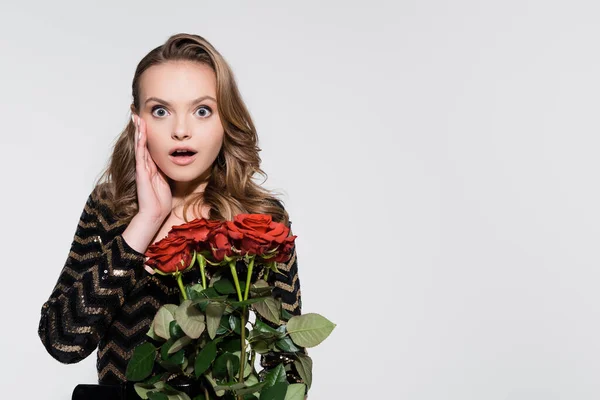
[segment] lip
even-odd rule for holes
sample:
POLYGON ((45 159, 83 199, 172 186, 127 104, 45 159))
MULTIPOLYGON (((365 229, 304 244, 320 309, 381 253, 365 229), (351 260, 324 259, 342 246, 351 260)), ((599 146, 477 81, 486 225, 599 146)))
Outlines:
POLYGON ((175 156, 169 155, 170 160, 174 163, 178 165, 183 166, 191 164, 196 158, 197 153, 191 156, 175 156))
POLYGON ((170 155, 174 153, 175 151, 180 150, 188 151, 196 153, 198 152, 194 149, 190 147, 186 146, 178 146, 180 147, 175 147, 170 150, 169 153, 170 155))

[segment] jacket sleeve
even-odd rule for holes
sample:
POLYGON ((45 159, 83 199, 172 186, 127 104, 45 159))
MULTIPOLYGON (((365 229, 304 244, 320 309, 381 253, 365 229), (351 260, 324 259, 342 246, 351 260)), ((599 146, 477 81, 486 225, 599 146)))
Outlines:
MULTIPOLYGON (((270 285, 275 286, 273 290, 273 296, 282 300, 282 308, 294 315, 301 315, 301 297, 300 282, 298 274, 298 263, 295 242, 288 263, 278 263, 277 268, 283 274, 270 273, 268 280, 270 285)), ((290 364, 292 370, 287 373, 287 379, 289 383, 304 383, 293 364, 294 359, 293 355, 285 352, 277 352, 273 351, 262 354, 260 360, 261 365, 266 372, 281 363, 285 365, 290 364)), ((275 325, 265 319, 257 313, 256 318, 269 325, 276 327, 275 325)), ((289 236, 293 236, 290 220, 289 225, 290 229, 289 236)), ((305 348, 300 347, 303 353, 308 354, 305 348)))
POLYGON ((111 223, 108 205, 100 203, 93 190, 87 200, 77 226, 68 257, 49 298, 42 306, 38 334, 48 353, 57 360, 67 364, 79 362, 93 352, 138 279, 143 276, 144 254, 138 252, 126 243, 118 229, 118 224, 111 223))

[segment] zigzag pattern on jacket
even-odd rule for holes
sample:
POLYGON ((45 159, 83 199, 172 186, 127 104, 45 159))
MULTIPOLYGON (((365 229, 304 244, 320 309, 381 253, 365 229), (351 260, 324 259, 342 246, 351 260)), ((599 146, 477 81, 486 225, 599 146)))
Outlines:
MULTIPOLYGON (((150 275, 143 268, 145 256, 129 246, 122 236, 127 224, 116 219, 110 207, 92 191, 88 197, 76 229, 69 254, 49 299, 42 306, 38 334, 48 353, 57 360, 67 364, 76 363, 84 359, 97 348, 97 370, 99 383, 121 383, 126 381, 125 374, 127 364, 136 346, 146 341, 153 341, 146 334, 157 311, 163 304, 170 303, 179 304, 179 291, 176 281, 171 276, 150 275)), ((275 285, 274 295, 282 298, 283 307, 295 316, 301 314, 301 295, 297 269, 297 255, 294 247, 291 258, 287 264, 279 263, 278 267, 284 274, 269 274, 271 283, 275 285)), ((265 353, 261 358, 261 365, 267 370, 280 362, 289 363, 293 361, 283 353, 265 353)), ((182 275, 184 284, 200 281, 200 275, 196 267, 182 275)), ((288 375, 288 382, 302 382, 294 367, 288 375)), ((174 374, 168 380, 180 378, 174 374)))

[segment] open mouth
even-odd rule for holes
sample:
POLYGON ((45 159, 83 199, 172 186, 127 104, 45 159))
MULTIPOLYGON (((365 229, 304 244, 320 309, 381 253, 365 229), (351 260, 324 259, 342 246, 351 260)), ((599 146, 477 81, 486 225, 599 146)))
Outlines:
POLYGON ((196 154, 196 152, 190 151, 176 151, 172 153, 171 152, 171 156, 176 157, 188 157, 192 156, 196 154))

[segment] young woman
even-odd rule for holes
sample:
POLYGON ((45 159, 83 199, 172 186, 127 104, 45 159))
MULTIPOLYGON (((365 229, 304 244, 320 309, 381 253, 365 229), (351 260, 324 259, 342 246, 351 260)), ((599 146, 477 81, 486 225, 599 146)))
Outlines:
MULTIPOLYGON (((238 213, 264 213, 291 227, 291 221, 280 200, 251 179, 255 173, 267 175, 261 170, 257 132, 239 93, 232 71, 218 51, 201 36, 178 33, 146 55, 137 66, 132 85, 133 102, 131 106, 132 118, 115 143, 110 162, 88 197, 78 224, 67 260, 49 299, 42 307, 39 336, 50 355, 62 363, 77 363, 97 349, 98 380, 103 389, 112 390, 115 399, 133 394, 132 384, 126 381, 125 370, 134 348, 150 338, 146 334, 157 311, 164 303, 178 303, 179 289, 173 277, 153 275, 144 269, 146 248, 164 238, 172 227, 199 218, 230 220, 238 213)), ((301 314, 301 301, 295 248, 289 263, 277 265, 284 274, 269 274, 284 308, 293 315, 301 314)), ((288 375, 288 382, 302 382, 286 353, 269 353, 262 357, 261 364, 267 369, 282 361, 293 366, 288 375)), ((175 374, 169 378, 171 384, 192 394, 203 389, 175 374)), ((84 392, 92 387, 80 387, 73 394, 88 398, 107 396, 107 392, 84 392)), ((194 268, 183 274, 184 285, 199 280, 198 268, 194 268)))

